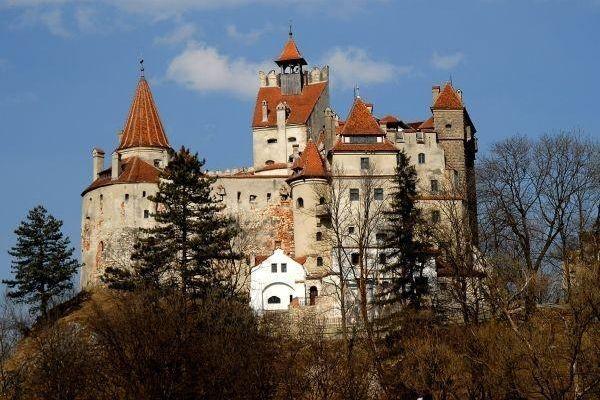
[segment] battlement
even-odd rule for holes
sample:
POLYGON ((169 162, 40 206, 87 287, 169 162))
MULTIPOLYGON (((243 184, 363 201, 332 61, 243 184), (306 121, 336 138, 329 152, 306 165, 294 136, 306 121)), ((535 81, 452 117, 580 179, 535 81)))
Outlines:
MULTIPOLYGON (((309 71, 302 71, 302 82, 309 85, 329 81, 329 66, 324 66, 320 68, 316 66, 309 71)), ((286 76, 300 74, 300 72, 292 74, 285 74, 277 73, 274 69, 266 73, 263 71, 258 71, 259 83, 260 87, 282 87, 283 76, 286 76)))

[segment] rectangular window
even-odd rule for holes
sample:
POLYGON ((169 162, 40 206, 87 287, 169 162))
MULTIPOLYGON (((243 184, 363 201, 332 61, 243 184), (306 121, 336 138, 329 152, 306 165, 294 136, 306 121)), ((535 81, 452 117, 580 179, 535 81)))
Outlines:
POLYGON ((386 264, 387 258, 385 253, 379 253, 379 263, 382 264, 386 264))
POLYGON ((358 201, 359 199, 359 189, 355 188, 354 189, 350 189, 350 201, 358 201))
POLYGON ((276 263, 272 263, 271 266, 271 272, 273 273, 277 273, 277 265, 276 263))
POLYGON ((143 217, 147 219, 148 217, 149 219, 149 210, 144 210, 143 215, 143 217))
POLYGON ((129 194, 125 194, 125 201, 128 201, 129 199, 129 194))
POLYGON ((351 256, 351 262, 353 265, 357 265, 359 262, 359 254, 357 253, 352 253, 351 256))
POLYGON ((439 190, 439 185, 437 180, 431 180, 431 190, 432 192, 437 193, 439 190))
POLYGON ((271 200, 271 193, 267 193, 266 197, 268 202, 269 201, 271 200))
POLYGON ((369 168, 369 158, 367 157, 361 157, 360 162, 361 171, 362 170, 368 170, 369 168))
POLYGON ((282 273, 286 273, 287 271, 287 265, 286 263, 282 263, 281 266, 281 271, 282 273))
POLYGON ((399 130, 396 134, 396 142, 400 143, 404 142, 404 133, 400 131, 399 130))
POLYGON ((375 188, 374 191, 374 199, 380 201, 384 199, 383 188, 375 188))
POLYGON ((440 211, 438 210, 432 210, 431 213, 431 222, 434 223, 439 223, 441 218, 440 211))

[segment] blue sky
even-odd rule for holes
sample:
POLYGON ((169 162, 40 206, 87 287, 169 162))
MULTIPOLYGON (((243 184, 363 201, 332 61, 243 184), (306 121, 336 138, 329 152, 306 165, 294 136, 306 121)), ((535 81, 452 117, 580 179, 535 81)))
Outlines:
POLYGON ((352 86, 358 83, 362 97, 374 103, 376 115, 392 113, 408 121, 428 118, 432 85, 451 79, 462 90, 471 116, 477 126, 481 154, 494 142, 516 133, 534 136, 563 129, 580 129, 597 138, 600 127, 596 98, 600 89, 597 73, 600 60, 600 0, 512 0, 432 1, 290 0, 0 0, 0 169, 3 173, 0 201, 0 278, 7 277, 10 260, 6 252, 15 241, 12 232, 29 209, 40 203, 65 222, 64 230, 79 249, 80 193, 91 181, 91 149, 97 145, 109 152, 116 146, 116 132, 122 128, 139 74, 137 60, 142 54, 158 108, 173 146, 187 145, 207 159, 209 168, 239 167, 251 164, 250 121, 258 68, 269 68, 286 40, 288 20, 292 20, 298 46, 310 65, 330 64, 332 79, 332 106, 345 118, 352 98, 352 86))

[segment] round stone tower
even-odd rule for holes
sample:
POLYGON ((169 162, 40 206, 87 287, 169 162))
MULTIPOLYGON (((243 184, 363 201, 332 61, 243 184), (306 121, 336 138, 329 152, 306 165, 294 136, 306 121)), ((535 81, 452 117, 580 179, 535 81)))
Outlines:
POLYGON ((287 181, 291 188, 293 203, 295 257, 307 256, 306 268, 311 272, 317 272, 329 264, 329 250, 331 246, 327 239, 327 218, 326 199, 328 192, 329 176, 325 162, 321 156, 317 146, 313 141, 309 139, 304 151, 294 164, 292 168, 294 173, 287 181))
POLYGON ((139 229, 153 227, 154 220, 150 215, 155 212, 153 203, 147 197, 156 194, 160 171, 168 162, 171 149, 146 79, 142 76, 139 81, 124 128, 119 134, 119 145, 112 154, 110 166, 104 170, 104 152, 99 149, 93 149, 93 181, 82 193, 82 222, 81 245, 82 256, 81 287, 83 288, 100 284, 104 269, 108 266, 127 268, 130 264, 130 257, 139 229))

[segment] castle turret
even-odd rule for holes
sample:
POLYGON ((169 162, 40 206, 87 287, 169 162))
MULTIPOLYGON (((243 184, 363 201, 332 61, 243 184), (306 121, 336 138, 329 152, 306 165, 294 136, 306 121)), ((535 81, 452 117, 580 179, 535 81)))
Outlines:
POLYGON ((104 152, 98 149, 93 150, 93 182, 82 192, 82 241, 81 246, 83 267, 81 274, 81 287, 97 285, 105 268, 110 265, 121 267, 128 262, 136 231, 140 228, 151 228, 155 222, 150 216, 154 206, 147 197, 156 193, 160 171, 168 161, 170 147, 147 81, 143 76, 139 80, 124 128, 119 134, 119 145, 112 155, 110 168, 103 170, 104 152))
POLYGON ((441 147, 444 149, 446 164, 445 168, 450 176, 447 177, 457 195, 462 197, 468 213, 474 243, 477 243, 477 219, 476 196, 474 162, 477 149, 475 135, 476 130, 463 103, 462 93, 459 89, 458 92, 449 81, 440 91, 440 86, 434 86, 432 91, 433 95, 433 103, 431 109, 433 116, 433 127, 441 147))
POLYGON ((320 154, 316 144, 309 139, 305 149, 301 156, 297 159, 292 168, 294 173, 287 181, 291 188, 292 197, 294 201, 293 207, 294 223, 294 233, 295 253, 296 257, 303 256, 308 256, 310 260, 308 265, 323 264, 323 254, 326 247, 324 221, 327 215, 325 207, 329 177, 326 164, 320 154), (316 257, 321 257, 321 262, 316 262, 316 257))
POLYGON ((325 109, 329 106, 328 67, 314 68, 309 75, 303 68, 308 64, 301 54, 291 31, 289 37, 278 57, 274 60, 279 68, 279 74, 271 70, 267 75, 263 71, 259 72, 259 89, 256 102, 252 126, 253 134, 253 156, 255 168, 261 168, 267 165, 293 163, 295 153, 302 152, 308 138, 316 141, 325 124, 325 109))

